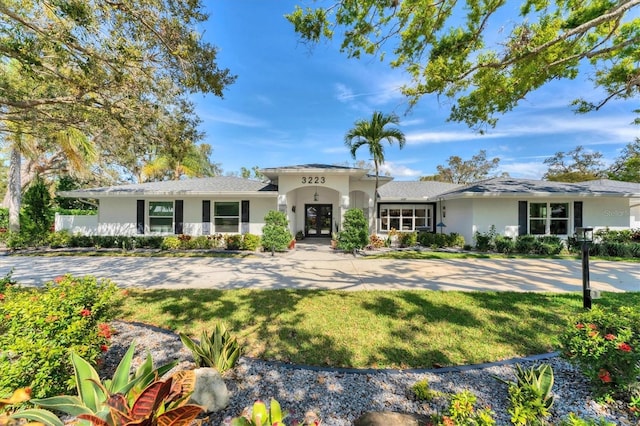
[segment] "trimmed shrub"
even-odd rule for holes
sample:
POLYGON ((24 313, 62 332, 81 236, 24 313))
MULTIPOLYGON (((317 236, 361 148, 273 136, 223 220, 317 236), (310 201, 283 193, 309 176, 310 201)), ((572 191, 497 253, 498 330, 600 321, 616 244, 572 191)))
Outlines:
POLYGON ((261 240, 260 236, 251 233, 243 234, 241 250, 256 251, 260 246, 261 240))
POLYGON ((413 247, 417 245, 417 233, 415 232, 400 232, 398 235, 398 243, 400 247, 413 247))
POLYGON ((262 229, 262 246, 267 251, 285 251, 292 240, 293 236, 288 228, 288 220, 285 213, 273 210, 270 210, 264 218, 265 224, 262 229))
POLYGON ((526 234, 528 235, 520 235, 516 238, 515 243, 515 251, 518 253, 526 254, 535 252, 536 248, 536 237, 533 235, 526 234))
POLYGON ((32 387, 35 397, 46 397, 65 393, 73 387, 73 371, 69 356, 72 351, 94 364, 106 347, 111 330, 106 323, 114 319, 118 300, 118 290, 114 283, 89 276, 78 278, 67 275, 46 283, 44 289, 8 287, 0 303, 0 316, 3 320, 0 325, 0 394, 7 394, 16 388, 32 387))
POLYGON ((229 250, 240 250, 242 246, 242 242, 243 238, 241 234, 226 234, 225 237, 226 249, 229 250))
POLYGON ((162 242, 161 249, 164 250, 176 250, 181 248, 181 240, 176 236, 166 236, 168 237, 164 237, 162 242))
POLYGON ((72 236, 69 232, 65 230, 61 230, 50 234, 48 238, 48 245, 52 248, 63 248, 68 247, 71 242, 72 236))
POLYGON ((558 236, 554 235, 546 235, 538 238, 539 245, 537 246, 538 254, 547 255, 557 255, 561 253, 564 248, 564 244, 562 240, 558 236))
POLYGON ((475 246, 477 250, 482 251, 490 251, 495 249, 495 245, 496 229, 494 225, 492 225, 487 233, 482 233, 478 231, 474 234, 475 246))
POLYGON ((495 239, 495 248, 496 252, 500 253, 509 254, 514 252, 516 247, 515 241, 510 237, 505 236, 501 235, 497 235, 495 239))
POLYGON ((462 247, 466 244, 464 238, 461 234, 453 233, 448 234, 434 233, 420 232, 417 236, 417 240, 419 244, 425 247, 441 248, 444 247, 462 247))
POLYGON ((345 251, 354 251, 363 249, 367 245, 369 241, 368 226, 367 221, 361 209, 353 208, 347 210, 344 215, 344 219, 343 230, 338 235, 338 248, 345 251))

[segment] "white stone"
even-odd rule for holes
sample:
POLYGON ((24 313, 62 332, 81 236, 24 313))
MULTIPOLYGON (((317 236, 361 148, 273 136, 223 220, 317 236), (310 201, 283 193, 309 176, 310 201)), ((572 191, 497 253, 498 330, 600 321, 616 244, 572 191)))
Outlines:
POLYGON ((194 370, 195 374, 195 382, 194 389, 189 402, 203 407, 204 411, 209 413, 221 410, 228 406, 230 398, 229 392, 225 383, 220 373, 214 368, 199 368, 194 370))

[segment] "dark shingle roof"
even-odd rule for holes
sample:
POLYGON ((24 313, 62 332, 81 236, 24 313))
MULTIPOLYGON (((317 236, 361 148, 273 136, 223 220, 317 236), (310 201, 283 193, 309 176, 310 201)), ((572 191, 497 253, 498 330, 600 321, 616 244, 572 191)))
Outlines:
POLYGON ((501 196, 510 195, 580 195, 621 196, 636 197, 640 196, 640 184, 629 183, 606 180, 598 180, 585 182, 571 183, 523 179, 509 178, 494 178, 470 184, 441 194, 447 198, 456 198, 464 196, 485 195, 501 196))
POLYGON ((432 181, 391 181, 378 188, 378 193, 381 201, 399 201, 397 200, 417 201, 434 200, 441 193, 460 187, 461 185, 449 183, 432 181))
POLYGON ((153 182, 105 187, 60 192, 60 196, 79 197, 87 197, 96 198, 114 196, 140 195, 145 194, 167 195, 182 194, 186 195, 213 194, 267 193, 272 192, 275 197, 278 187, 268 183, 236 177, 226 176, 219 177, 186 179, 182 180, 153 182))

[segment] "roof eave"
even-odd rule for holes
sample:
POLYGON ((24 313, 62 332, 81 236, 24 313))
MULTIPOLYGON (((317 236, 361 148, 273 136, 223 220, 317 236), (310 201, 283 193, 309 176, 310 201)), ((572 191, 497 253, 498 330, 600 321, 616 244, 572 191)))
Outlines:
POLYGON ((61 197, 70 198, 114 198, 119 197, 124 198, 128 198, 144 196, 177 196, 202 197, 225 196, 241 196, 262 197, 266 198, 273 197, 277 197, 278 191, 129 191, 125 192, 119 191, 103 192, 89 191, 85 192, 65 191, 61 191, 56 194, 61 197))

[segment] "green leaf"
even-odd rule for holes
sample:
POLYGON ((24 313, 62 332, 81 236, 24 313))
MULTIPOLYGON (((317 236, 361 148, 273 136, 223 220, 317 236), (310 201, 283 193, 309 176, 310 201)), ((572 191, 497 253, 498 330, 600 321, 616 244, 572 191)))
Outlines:
POLYGON ((100 383, 100 379, 96 371, 90 364, 75 353, 71 353, 71 358, 74 369, 74 373, 78 392, 78 396, 85 406, 93 412, 98 411, 101 405, 101 401, 106 400, 106 395, 98 395, 97 389, 93 382, 100 383))
POLYGON ((256 401, 253 406, 252 413, 252 421, 256 426, 260 426, 264 424, 268 424, 268 415, 265 403, 261 401, 256 401))
POLYGON ((135 351, 135 343, 136 342, 132 341, 127 351, 119 363, 113 376, 113 378, 108 389, 109 393, 126 393, 121 390, 130 382, 130 373, 131 365, 135 351))
POLYGON ((278 423, 282 422, 283 418, 282 413, 281 406, 278 401, 273 398, 272 398, 270 402, 270 420, 271 424, 278 422, 278 423))
POLYGON ((57 411, 59 411, 72 416, 77 416, 80 414, 91 414, 92 412, 89 408, 85 406, 79 397, 65 395, 63 396, 58 396, 40 399, 32 399, 31 402, 36 405, 45 408, 57 411))
POLYGON ((40 409, 27 409, 29 410, 20 411, 8 417, 14 419, 25 419, 33 421, 42 423, 48 426, 64 426, 64 423, 54 414, 49 411, 40 409))

